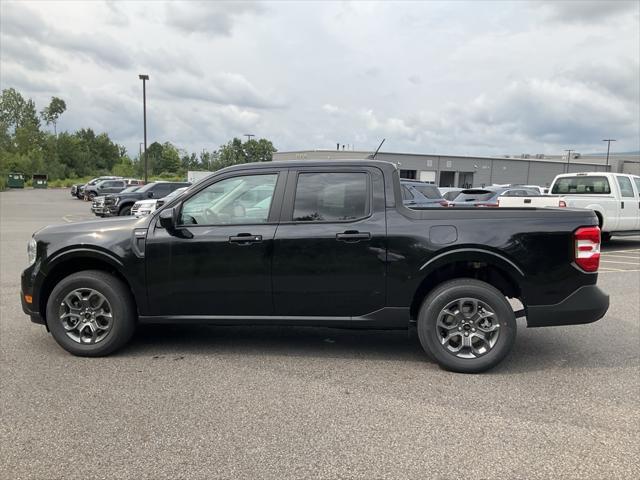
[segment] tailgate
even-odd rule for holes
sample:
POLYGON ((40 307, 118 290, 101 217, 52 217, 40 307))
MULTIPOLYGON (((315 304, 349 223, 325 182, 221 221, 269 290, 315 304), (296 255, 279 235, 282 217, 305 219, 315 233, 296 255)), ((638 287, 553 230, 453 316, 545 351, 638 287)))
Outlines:
POLYGON ((529 207, 543 208, 544 207, 565 207, 566 204, 563 198, 558 196, 551 196, 513 197, 506 196, 504 197, 499 197, 497 206, 506 208, 529 207))

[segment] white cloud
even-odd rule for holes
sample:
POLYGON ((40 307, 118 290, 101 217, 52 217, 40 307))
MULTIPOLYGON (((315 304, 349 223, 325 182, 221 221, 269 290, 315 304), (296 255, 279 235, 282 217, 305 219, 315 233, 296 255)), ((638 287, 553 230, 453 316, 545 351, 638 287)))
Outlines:
POLYGON ((12 86, 35 99, 40 110, 53 94, 64 98, 68 106, 59 126, 68 130, 88 126, 107 130, 114 139, 136 153, 142 133, 140 72, 150 74, 147 90, 150 138, 197 151, 218 146, 235 136, 251 133, 271 139, 278 149, 335 148, 336 143, 371 149, 386 137, 385 150, 460 154, 558 153, 571 146, 587 151, 601 151, 601 138, 618 138, 617 151, 640 149, 640 31, 637 2, 199 2, 36 2, 0 3, 1 22, 0 77, 3 89, 12 86))

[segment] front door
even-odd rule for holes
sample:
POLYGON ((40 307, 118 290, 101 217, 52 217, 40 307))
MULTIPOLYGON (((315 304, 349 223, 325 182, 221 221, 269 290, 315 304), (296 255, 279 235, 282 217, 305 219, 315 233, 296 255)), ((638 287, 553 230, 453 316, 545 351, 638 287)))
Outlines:
POLYGON ((636 210, 636 218, 634 230, 640 230, 640 177, 632 177, 636 190, 636 197, 635 201, 637 209, 636 210))
POLYGON ((274 235, 277 227, 276 219, 281 201, 286 174, 267 170, 255 170, 235 173, 219 179, 191 194, 176 207, 179 211, 179 228, 173 235, 157 225, 149 232, 146 248, 147 282, 151 315, 229 316, 264 316, 273 314, 271 279, 271 265, 274 235))
POLYGON ((346 317, 366 315, 385 306, 386 235, 383 176, 377 168, 345 169, 335 167, 315 170, 290 171, 281 222, 275 235, 273 265, 273 282, 275 314, 279 316, 301 316, 346 317))
POLYGON ((634 230, 636 227, 638 211, 637 204, 638 204, 638 200, 635 194, 630 177, 622 175, 616 175, 616 180, 621 194, 620 201, 620 212, 619 221, 616 230, 623 231, 634 230))

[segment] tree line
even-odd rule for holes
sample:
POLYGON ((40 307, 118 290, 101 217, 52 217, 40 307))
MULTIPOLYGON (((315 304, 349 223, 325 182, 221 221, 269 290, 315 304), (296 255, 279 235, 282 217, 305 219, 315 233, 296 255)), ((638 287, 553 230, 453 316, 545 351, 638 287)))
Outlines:
MULTIPOLYGON (((51 180, 74 178, 110 174, 128 177, 143 177, 144 161, 139 156, 131 157, 123 146, 112 141, 107 133, 96 133, 90 128, 82 128, 74 132, 57 132, 58 121, 67 109, 65 100, 52 96, 50 103, 38 113, 34 100, 26 98, 14 88, 3 89, 0 98, 0 173, 4 178, 8 172, 19 172, 29 176, 36 174, 47 174, 51 180), (53 133, 43 128, 41 122, 53 126, 53 133)), ((188 170, 214 170, 240 163, 271 161, 273 153, 277 151, 271 141, 263 138, 244 141, 234 138, 217 150, 194 153, 187 152, 168 142, 153 142, 148 146, 146 154, 150 176, 184 176, 188 170)))

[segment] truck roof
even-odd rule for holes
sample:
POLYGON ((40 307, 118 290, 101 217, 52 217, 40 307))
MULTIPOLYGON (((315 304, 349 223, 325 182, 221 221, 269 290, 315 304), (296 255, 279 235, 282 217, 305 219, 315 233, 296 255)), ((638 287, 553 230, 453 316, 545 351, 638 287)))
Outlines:
POLYGON ((397 171, 397 166, 393 163, 381 160, 359 159, 343 159, 337 160, 315 159, 308 159, 306 160, 292 160, 248 163, 235 165, 228 167, 222 170, 239 170, 261 168, 269 168, 278 167, 287 168, 310 167, 322 167, 345 166, 377 167, 386 172, 397 171))

